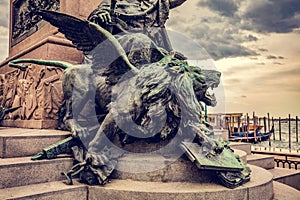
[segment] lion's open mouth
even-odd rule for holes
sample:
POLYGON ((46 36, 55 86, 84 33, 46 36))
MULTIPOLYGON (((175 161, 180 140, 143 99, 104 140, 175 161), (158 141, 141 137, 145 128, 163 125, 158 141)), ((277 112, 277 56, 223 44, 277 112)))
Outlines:
POLYGON ((215 93, 213 91, 215 87, 216 89, 219 85, 220 81, 221 73, 216 71, 210 71, 208 79, 206 82, 206 83, 208 86, 208 87, 205 93, 204 98, 204 103, 205 103, 209 106, 216 106, 217 102, 215 95, 215 93))
POLYGON ((208 90, 207 88, 204 99, 205 100, 204 103, 205 103, 209 106, 214 106, 212 107, 216 106, 217 103, 215 95, 213 92, 213 88, 209 88, 208 90))

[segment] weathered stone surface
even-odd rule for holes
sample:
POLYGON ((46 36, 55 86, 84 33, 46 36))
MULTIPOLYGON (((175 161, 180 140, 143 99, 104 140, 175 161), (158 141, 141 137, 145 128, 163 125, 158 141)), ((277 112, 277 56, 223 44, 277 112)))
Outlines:
POLYGON ((162 182, 199 182, 203 183, 218 182, 217 178, 214 172, 210 171, 201 171, 183 155, 183 156, 175 160, 170 158, 166 158, 160 155, 151 155, 136 154, 132 155, 127 155, 123 157, 119 160, 117 168, 113 175, 113 178, 121 179, 125 180, 130 179, 137 181, 162 182))
MULTIPOLYGON (((13 40, 12 36, 17 34, 13 34, 13 23, 10 24, 10 40, 9 57, 4 62, 0 64, 0 74, 6 74, 14 69, 7 67, 8 62, 15 59, 28 58, 59 60, 74 63, 81 63, 83 58, 82 53, 75 49, 73 44, 68 40, 64 38, 63 34, 58 34, 58 29, 43 21, 43 26, 34 26, 34 31, 24 35, 24 34, 18 38, 13 40), (38 27, 38 30, 35 29, 38 27)), ((21 120, 15 121, 7 121, 3 122, 2 126, 8 126, 28 128, 53 128, 57 127, 57 109, 53 109, 54 113, 46 114, 42 115, 41 121, 36 121, 32 119, 27 119, 29 115, 21 120)), ((88 2, 81 0, 70 1, 64 0, 60 0, 60 12, 69 13, 75 16, 80 16, 86 18, 89 14, 101 1, 96 1, 88 2)), ((35 9, 30 9, 26 8, 28 1, 28 0, 21 1, 11 0, 11 6, 18 4, 25 8, 19 8, 23 9, 21 13, 25 12, 27 18, 28 12, 35 12, 35 9)), ((12 9, 11 15, 11 19, 16 18, 21 18, 20 14, 16 13, 18 9, 12 9)), ((62 104, 59 99, 54 97, 53 101, 59 101, 54 103, 52 107, 62 104)), ((57 80, 57 84, 51 83, 51 87, 55 87, 61 85, 57 80)), ((27 27, 21 26, 26 32, 27 27)), ((45 107, 44 111, 50 110, 45 107)), ((26 105, 31 105, 29 101, 26 105)), ((29 2, 34 4, 37 2, 29 2)), ((46 80, 45 76, 42 80, 46 80)), ((23 23, 22 20, 18 23, 23 23)), ((61 89, 56 90, 61 92, 61 89)), ((49 105, 46 102, 45 105, 49 105)), ((35 117, 36 113, 34 113, 35 117)))
POLYGON ((229 189, 214 183, 199 183, 177 182, 169 182, 165 183, 159 182, 148 182, 128 180, 112 180, 112 182, 104 187, 89 187, 89 200, 103 199, 110 200, 118 199, 122 200, 133 199, 145 199, 150 200, 159 199, 170 200, 168 199, 177 200, 185 200, 204 199, 208 200, 223 199, 233 199, 237 200, 241 199, 250 200, 264 199, 269 200, 273 199, 273 187, 272 174, 261 168, 254 166, 250 166, 252 172, 251 181, 235 189, 229 189))
POLYGON ((284 200, 299 199, 300 197, 300 191, 296 189, 282 183, 275 181, 273 181, 274 193, 274 200, 284 200))
POLYGON ((3 150, 7 147, 5 147, 5 143, 3 139, 0 139, 0 158, 4 158, 5 150, 3 150))
POLYGON ((42 129, 52 129, 57 127, 58 125, 58 121, 56 120, 32 120, 28 119, 30 120, 3 120, 0 124, 4 127, 14 127, 25 128, 42 129))
POLYGON ((46 130, 28 129, 12 128, 8 128, 2 127, 0 130, 0 158, 8 158, 17 157, 32 156, 39 152, 43 149, 65 138, 71 134, 63 131, 53 130, 46 130))
POLYGON ((29 157, 25 157, 21 158, 12 158, 0 159, 0 172, 1 176, 0 183, 0 188, 6 188, 26 185, 56 181, 62 180, 65 178, 59 173, 63 171, 67 171, 71 168, 73 163, 71 158, 60 158, 52 160, 31 161, 29 157))
POLYGON ((90 1, 80 0, 79 3, 79 8, 80 6, 79 12, 79 16, 84 18, 87 19, 92 10, 93 10, 99 6, 99 5, 102 1, 103 0, 95 1, 90 1))
POLYGON ((62 69, 47 66, 37 65, 31 65, 26 72, 21 72, 14 68, 8 67, 8 62, 15 59, 24 58, 48 59, 65 61, 73 63, 82 63, 82 53, 78 52, 72 45, 70 41, 59 37, 49 36, 49 37, 36 43, 36 44, 28 49, 22 49, 19 54, 8 59, 0 65, 0 73, 4 78, 4 88, 2 96, 0 96, 2 106, 7 108, 11 107, 22 106, 21 108, 7 115, 1 125, 4 126, 28 128, 56 128, 57 126, 58 111, 63 101, 62 84, 61 79, 62 69), (8 85, 8 77, 12 77, 8 85), (17 75, 10 75, 10 73, 17 73, 17 75))
MULTIPOLYGON (((46 24, 46 25, 39 29, 38 31, 31 35, 27 37, 19 43, 10 48, 9 52, 9 56, 11 57, 16 55, 25 50, 31 47, 50 36, 54 35, 58 32, 57 29, 49 24, 46 24)), ((93 1, 75 0, 71 1, 67 0, 60 0, 60 12, 67 13, 78 17, 87 18, 87 17, 90 13, 94 9, 100 4, 101 0, 97 1, 93 1)), ((11 4, 17 0, 10 0, 11 4)), ((11 20, 14 14, 15 13, 11 13, 11 20)), ((10 42, 11 40, 11 35, 13 34, 10 34, 10 42)), ((12 27, 9 29, 12 30, 12 27)))
POLYGON ((39 18, 37 14, 38 10, 50 10, 55 11, 59 10, 60 5, 60 0, 55 0, 47 1, 47 3, 40 3, 39 1, 19 0, 18 1, 14 1, 12 5, 11 3, 12 9, 12 13, 14 13, 12 21, 12 38, 11 45, 13 46, 32 34, 39 30, 42 26, 46 24, 46 23, 39 18))
MULTIPOLYGON (((255 174, 254 170, 258 170, 258 168, 252 168, 252 173, 253 173, 251 177, 252 179, 251 181, 253 185, 253 187, 249 187, 248 190, 248 198, 251 199, 256 200, 254 199, 266 200, 272 198, 274 194, 273 185, 273 181, 270 181, 266 183, 264 183, 264 181, 266 178, 270 178, 274 177, 268 172, 256 174, 258 176, 254 178, 255 174)), ((247 184, 245 184, 244 187, 247 187, 247 184)))
POLYGON ((50 183, 45 183, 16 187, 12 188, 0 189, 0 199, 18 200, 22 199, 51 200, 55 199, 68 200, 87 200, 87 186, 78 184, 74 185, 71 186, 61 182, 48 182, 50 183))
POLYGON ((252 155, 248 155, 247 158, 247 163, 253 165, 255 165, 261 167, 265 169, 273 169, 274 167, 274 156, 270 155, 262 155, 258 154, 254 154, 252 155))
POLYGON ((250 143, 236 142, 230 142, 229 146, 234 149, 242 150, 243 151, 247 153, 247 155, 251 155, 251 145, 250 143))
MULTIPOLYGON (((120 179, 130 179, 138 181, 163 182, 195 182, 208 183, 213 182, 218 183, 218 180, 215 174, 215 172, 203 170, 199 170, 196 166, 183 155, 180 158, 164 157, 162 155, 138 154, 129 154, 131 155, 126 155, 119 159, 117 168, 113 175, 113 178, 120 179)), ((244 163, 246 163, 246 153, 239 150, 235 150, 235 153, 240 156, 244 163)))
POLYGON ((277 167, 273 169, 268 170, 273 174, 274 178, 274 180, 281 183, 288 185, 298 190, 300 190, 300 171, 298 170, 291 169, 277 168, 277 167))
POLYGON ((237 149, 235 149, 233 148, 235 154, 239 155, 240 158, 246 165, 247 161, 247 153, 244 151, 237 149))

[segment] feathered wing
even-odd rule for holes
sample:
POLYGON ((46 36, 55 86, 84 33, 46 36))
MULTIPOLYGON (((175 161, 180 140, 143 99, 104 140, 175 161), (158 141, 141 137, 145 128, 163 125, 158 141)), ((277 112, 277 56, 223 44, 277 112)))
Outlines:
MULTIPOLYGON (((87 20, 81 19, 65 14, 53 11, 40 11, 39 13, 43 19, 49 22, 54 26, 57 27, 60 32, 64 34, 67 39, 71 40, 78 50, 88 52, 93 50, 100 45, 104 48, 100 52, 107 62, 113 62, 116 58, 121 57, 125 64, 130 68, 136 72, 137 70, 129 61, 125 52, 121 45, 113 35, 100 26, 87 20)), ((98 50, 97 52, 98 56, 100 55, 98 50)))

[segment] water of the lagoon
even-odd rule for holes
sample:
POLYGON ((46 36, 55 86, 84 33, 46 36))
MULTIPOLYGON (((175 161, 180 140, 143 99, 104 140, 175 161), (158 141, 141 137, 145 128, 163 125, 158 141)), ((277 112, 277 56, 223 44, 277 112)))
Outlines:
MULTIPOLYGON (((275 134, 275 140, 273 140, 273 134, 271 137, 271 148, 281 149, 285 150, 289 150, 289 127, 288 123, 281 123, 281 142, 279 139, 279 126, 278 121, 276 121, 274 122, 275 134)), ((300 152, 300 134, 299 129, 300 123, 298 126, 298 134, 299 132, 298 139, 299 139, 297 143, 296 140, 296 123, 295 121, 291 121, 291 150, 300 152)), ((264 141, 252 145, 255 147, 258 147, 269 148, 269 141, 264 141)))

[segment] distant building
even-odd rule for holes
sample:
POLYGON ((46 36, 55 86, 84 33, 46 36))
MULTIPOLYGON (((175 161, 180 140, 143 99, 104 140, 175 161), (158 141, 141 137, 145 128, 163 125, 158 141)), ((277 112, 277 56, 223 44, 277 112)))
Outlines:
POLYGON ((217 113, 213 114, 208 114, 207 119, 208 123, 213 126, 214 129, 227 129, 229 128, 232 132, 234 131, 234 127, 241 127, 243 119, 243 113, 217 113))

